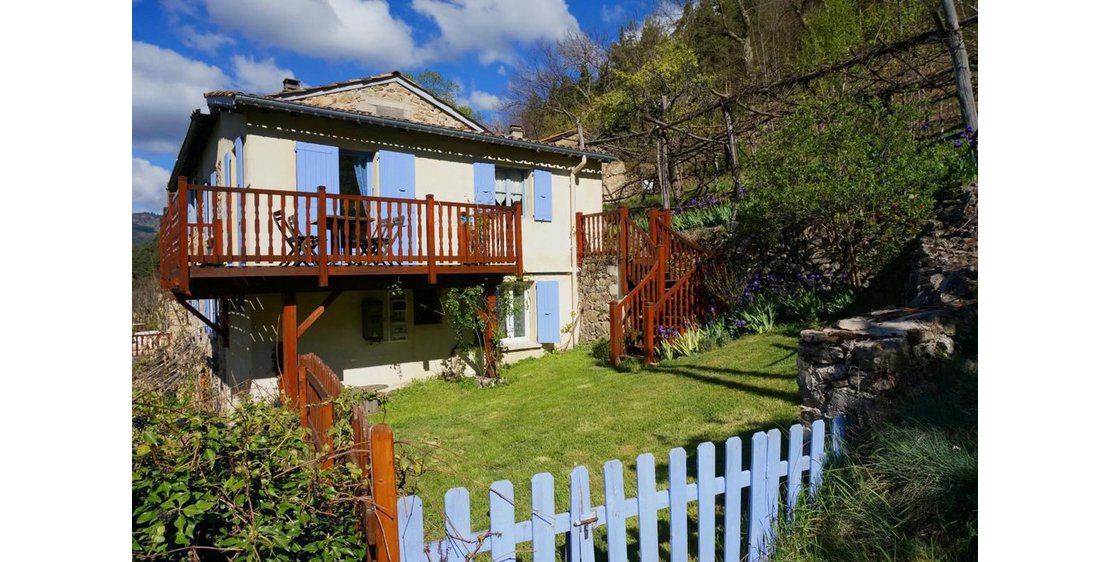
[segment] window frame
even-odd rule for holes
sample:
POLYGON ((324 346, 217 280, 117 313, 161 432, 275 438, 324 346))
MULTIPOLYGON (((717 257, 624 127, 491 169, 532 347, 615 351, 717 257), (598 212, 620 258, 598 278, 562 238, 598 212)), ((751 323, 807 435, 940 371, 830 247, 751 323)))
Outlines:
MULTIPOLYGON (((515 326, 515 319, 511 316, 506 315, 504 319, 504 328, 506 333, 505 337, 501 339, 501 343, 514 343, 531 341, 531 319, 529 315, 531 298, 530 297, 531 287, 514 286, 505 291, 499 293, 507 296, 511 301, 516 299, 512 292, 518 288, 521 292, 522 298, 524 302, 523 307, 523 334, 519 336, 510 335, 510 321, 515 326)), ((513 306, 510 301, 509 306, 513 306)))

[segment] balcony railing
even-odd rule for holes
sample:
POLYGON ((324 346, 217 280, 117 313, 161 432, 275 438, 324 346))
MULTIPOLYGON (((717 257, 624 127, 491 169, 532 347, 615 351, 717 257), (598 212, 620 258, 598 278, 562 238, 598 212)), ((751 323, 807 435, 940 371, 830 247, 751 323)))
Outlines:
POLYGON ((430 194, 424 200, 327 194, 322 186, 315 192, 188 185, 182 178, 176 192, 169 193, 168 204, 161 222, 161 263, 163 286, 188 292, 189 278, 243 275, 318 275, 323 286, 330 275, 426 273, 432 283, 439 273, 522 273, 521 212, 520 203, 510 207, 438 201, 430 194))

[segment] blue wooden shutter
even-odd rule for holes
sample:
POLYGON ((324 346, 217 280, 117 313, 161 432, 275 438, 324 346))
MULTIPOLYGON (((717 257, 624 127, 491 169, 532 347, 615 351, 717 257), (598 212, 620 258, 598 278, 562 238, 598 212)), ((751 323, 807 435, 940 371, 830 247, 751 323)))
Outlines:
POLYGON ((381 150, 379 154, 379 196, 386 197, 408 199, 415 199, 415 156, 411 154, 381 150))
MULTIPOLYGON (((403 199, 415 199, 415 155, 406 153, 394 152, 382 150, 379 154, 379 196, 403 199)), ((401 227, 403 232, 407 232, 416 227, 415 221, 417 217, 408 215, 409 206, 402 207, 400 203, 390 203, 388 213, 392 219, 403 218, 405 224, 401 227)), ((403 235, 392 239, 393 253, 408 254, 410 245, 410 238, 403 235)), ((382 216, 377 220, 385 220, 382 216)))
POLYGON ((536 294, 538 322, 538 343, 560 343, 558 281, 536 281, 536 294))
POLYGON ((224 156, 223 169, 223 176, 221 186, 231 186, 231 176, 230 172, 231 166, 231 153, 227 152, 224 156))
POLYGON ((217 184, 218 178, 217 173, 215 170, 211 172, 209 179, 209 186, 216 186, 217 184))
POLYGON ((474 165, 474 197, 475 203, 482 204, 491 205, 495 204, 495 168, 492 163, 482 162, 476 162, 474 165))
POLYGON ((297 191, 316 192, 317 186, 324 185, 327 193, 339 194, 339 174, 338 147, 302 142, 297 141, 296 145, 297 191))
POLYGON ((235 146, 234 151, 236 155, 236 180, 235 187, 245 187, 245 157, 242 137, 237 137, 235 140, 235 146))
POLYGON ((534 192, 534 201, 533 205, 534 215, 534 220, 539 221, 552 221, 552 176, 551 172, 546 170, 536 169, 533 174, 534 192))

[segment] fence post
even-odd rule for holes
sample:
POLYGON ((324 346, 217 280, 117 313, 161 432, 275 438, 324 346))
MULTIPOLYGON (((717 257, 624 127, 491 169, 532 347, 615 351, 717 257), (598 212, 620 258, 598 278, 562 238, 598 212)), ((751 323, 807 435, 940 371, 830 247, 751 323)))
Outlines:
MULTIPOLYGON (((325 197, 326 187, 320 184, 317 188, 317 257, 319 269, 319 285, 325 288, 328 284, 328 251, 327 234, 328 230, 326 222, 326 199, 325 197)), ((311 232, 307 224, 305 229, 311 232)))
POLYGON ((296 403, 300 419, 301 427, 308 427, 308 418, 307 405, 308 399, 306 365, 298 359, 297 366, 297 399, 296 403))
POLYGON ((655 321, 655 303, 645 302, 643 305, 643 333, 644 359, 646 364, 652 364, 655 362, 654 345, 655 321))
POLYGON ((623 324, 620 317, 620 310, 619 301, 610 301, 609 307, 610 327, 610 358, 612 365, 616 366, 619 363, 623 345, 623 337, 622 328, 623 324))
POLYGON ((400 562, 400 553, 394 447, 394 433, 388 424, 380 423, 372 426, 370 435, 371 451, 371 463, 373 518, 377 525, 378 546, 379 550, 377 558, 378 562, 400 562))
POLYGON ((426 199, 426 246, 428 254, 428 283, 433 284, 437 283, 436 262, 435 223, 435 202, 433 194, 427 194, 426 199))

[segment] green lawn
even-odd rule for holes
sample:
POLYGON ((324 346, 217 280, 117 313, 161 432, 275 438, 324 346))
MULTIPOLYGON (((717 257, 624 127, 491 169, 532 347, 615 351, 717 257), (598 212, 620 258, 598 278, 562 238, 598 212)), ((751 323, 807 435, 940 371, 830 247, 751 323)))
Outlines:
POLYGON ((417 494, 423 499, 428 537, 442 522, 443 494, 453 486, 470 489, 474 530, 488 528, 488 485, 495 480, 509 479, 514 485, 518 521, 527 519, 530 503, 530 479, 534 473, 549 472, 555 477, 557 510, 567 509, 570 470, 577 465, 586 465, 591 477, 591 493, 596 503, 602 503, 602 463, 615 458, 624 462, 628 496, 634 495, 634 459, 644 451, 655 454, 659 483, 666 483, 668 451, 683 446, 691 463, 696 445, 706 440, 720 445, 727 437, 792 424, 798 415, 795 350, 797 341, 795 332, 780 331, 761 335, 749 335, 713 351, 660 364, 636 373, 621 373, 597 364, 585 348, 519 362, 506 369, 506 385, 485 389, 475 387, 472 382, 450 383, 431 379, 389 394, 384 411, 375 418, 392 424, 401 450, 426 459, 425 472, 417 478, 417 494))

